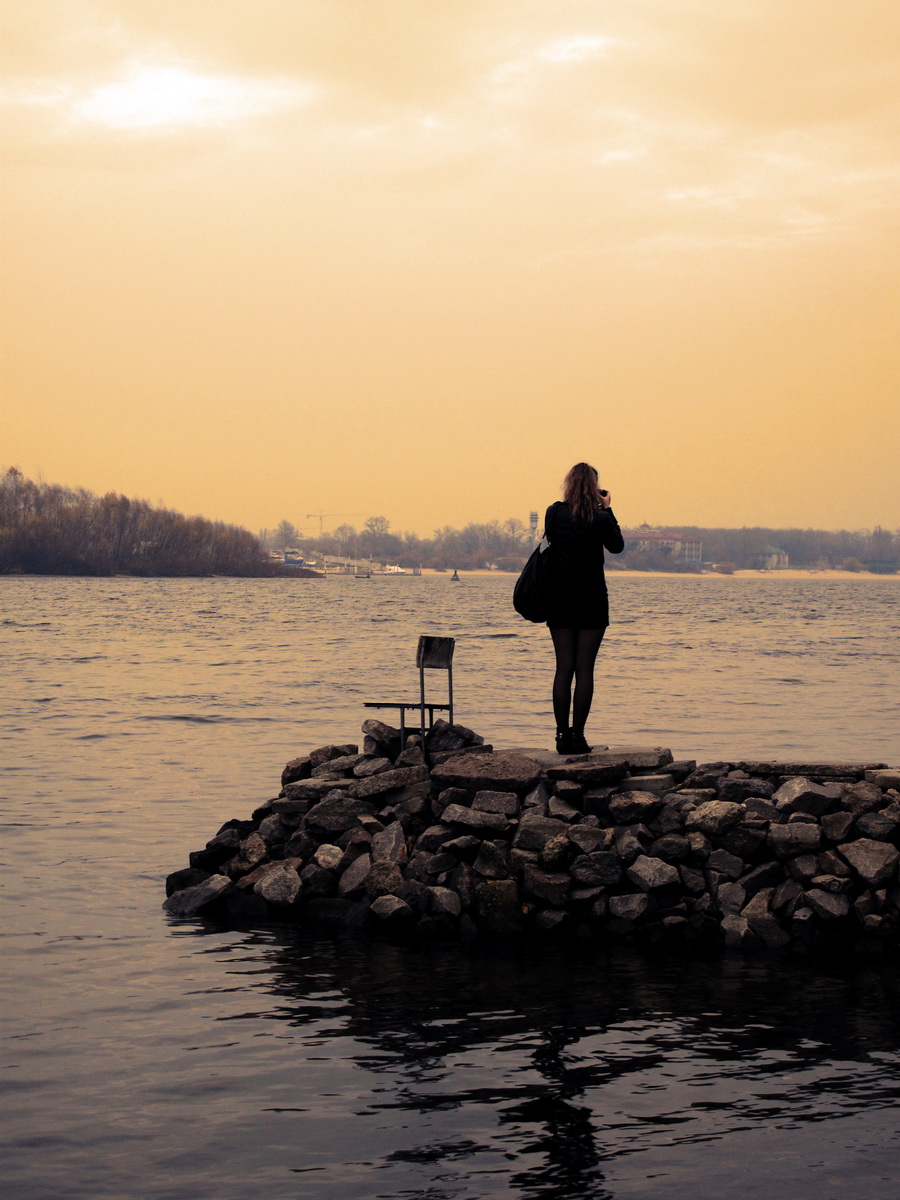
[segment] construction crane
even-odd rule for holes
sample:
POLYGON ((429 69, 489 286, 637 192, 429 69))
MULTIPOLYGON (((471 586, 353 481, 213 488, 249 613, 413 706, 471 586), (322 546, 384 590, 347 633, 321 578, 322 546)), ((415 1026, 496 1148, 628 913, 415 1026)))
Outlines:
POLYGON ((359 513, 328 513, 324 511, 317 512, 306 514, 306 519, 318 518, 319 522, 319 536, 322 537, 324 533, 324 520, 325 516, 333 517, 336 516, 363 515, 359 513))

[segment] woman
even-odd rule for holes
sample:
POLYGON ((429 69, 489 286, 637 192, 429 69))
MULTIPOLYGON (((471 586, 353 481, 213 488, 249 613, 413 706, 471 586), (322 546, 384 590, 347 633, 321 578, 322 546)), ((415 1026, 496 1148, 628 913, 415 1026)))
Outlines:
POLYGON ((559 754, 589 753, 591 749, 583 735, 593 696, 593 676, 595 660, 609 620, 607 590, 604 572, 604 548, 618 555, 624 548, 624 540, 612 510, 610 494, 600 489, 597 469, 584 462, 574 465, 563 482, 563 501, 552 504, 545 515, 545 532, 552 549, 548 624, 557 658, 553 688, 553 708, 557 727, 556 748, 559 754), (575 683, 571 728, 569 718, 573 676, 575 683))

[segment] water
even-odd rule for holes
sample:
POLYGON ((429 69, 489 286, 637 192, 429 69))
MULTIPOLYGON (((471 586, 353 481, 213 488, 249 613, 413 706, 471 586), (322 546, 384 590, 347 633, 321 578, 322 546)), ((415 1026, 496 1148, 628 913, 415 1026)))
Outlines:
MULTIPOLYGON (((547 745, 552 664, 547 635, 510 612, 508 578, 298 581, 0 579, 0 639, 5 667, 0 709, 0 879, 4 916, 3 1176, 6 1195, 32 1200, 315 1198, 660 1197, 765 1196, 893 1198, 897 1191, 898 967, 847 963, 694 962, 551 948, 420 949, 364 943, 278 926, 236 931, 164 918, 162 879, 223 822, 274 794, 283 761, 326 740, 354 740, 366 700, 414 686, 413 650, 420 631, 455 635, 458 717, 500 745, 547 745)), ((670 745, 678 756, 871 757, 897 763, 898 580, 612 578, 614 624, 602 650, 594 738, 670 745)))

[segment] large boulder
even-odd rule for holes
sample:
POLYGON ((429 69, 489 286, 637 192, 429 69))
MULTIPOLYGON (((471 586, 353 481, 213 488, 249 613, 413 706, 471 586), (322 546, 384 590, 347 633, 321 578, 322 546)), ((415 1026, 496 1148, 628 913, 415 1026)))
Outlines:
POLYGON ((461 753, 432 768, 431 778, 434 785, 439 788, 462 787, 472 792, 487 791, 510 791, 520 794, 527 792, 536 785, 541 773, 539 764, 524 756, 508 752, 494 752, 486 753, 461 753))
POLYGON ((225 897, 234 890, 234 882, 222 875, 211 875, 201 883, 174 893, 165 900, 162 907, 169 915, 178 918, 188 918, 198 915, 211 905, 225 897))

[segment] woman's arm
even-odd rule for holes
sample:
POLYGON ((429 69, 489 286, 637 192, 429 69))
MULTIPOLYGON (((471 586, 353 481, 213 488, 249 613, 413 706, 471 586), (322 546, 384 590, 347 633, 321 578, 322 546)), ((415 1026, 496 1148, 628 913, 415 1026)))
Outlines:
POLYGON ((605 549, 614 554, 620 554, 624 549, 624 539, 618 523, 610 505, 603 505, 600 514, 602 543, 605 549))

